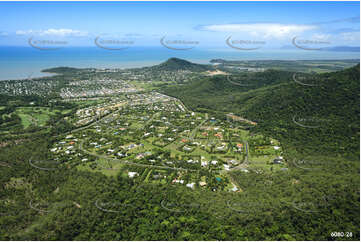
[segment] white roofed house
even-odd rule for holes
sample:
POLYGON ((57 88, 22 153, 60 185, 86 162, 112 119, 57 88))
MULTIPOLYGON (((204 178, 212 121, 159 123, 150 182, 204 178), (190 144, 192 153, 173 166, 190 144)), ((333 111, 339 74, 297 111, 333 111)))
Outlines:
POLYGON ((202 187, 207 185, 207 183, 202 181, 200 181, 199 183, 200 187, 201 185, 202 187))
POLYGON ((183 184, 184 182, 184 180, 175 179, 171 182, 174 183, 178 183, 183 184))
POLYGON ((233 160, 233 159, 228 162, 231 163, 233 165, 237 165, 239 162, 235 160, 233 160))
POLYGON ((273 160, 273 163, 276 164, 282 164, 282 162, 283 164, 282 159, 277 158, 273 160))
POLYGON ((232 189, 230 190, 234 192, 238 191, 238 188, 234 185, 232 189))
POLYGON ((225 146, 223 144, 222 146, 216 147, 216 150, 220 151, 225 149, 225 146))
POLYGON ((192 189, 194 189, 194 187, 195 183, 190 183, 185 185, 187 186, 185 187, 188 187, 192 189))
POLYGON ((118 152, 117 155, 121 157, 124 157, 126 155, 120 152, 118 152))
POLYGON ((138 176, 140 175, 136 172, 128 172, 128 174, 129 178, 133 178, 137 176, 138 176))

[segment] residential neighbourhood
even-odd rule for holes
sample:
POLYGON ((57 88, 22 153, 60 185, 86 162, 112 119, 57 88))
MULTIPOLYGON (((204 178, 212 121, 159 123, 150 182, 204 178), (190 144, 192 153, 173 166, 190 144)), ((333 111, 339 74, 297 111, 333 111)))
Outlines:
MULTIPOLYGON (((70 161, 80 170, 100 171, 106 174, 112 174, 119 171, 130 179, 141 179, 145 182, 152 183, 167 183, 171 185, 181 185, 191 189, 207 189, 213 191, 223 190, 231 192, 241 192, 239 185, 233 183, 228 172, 237 169, 246 173, 253 171, 257 173, 276 171, 286 167, 281 156, 282 150, 277 140, 257 135, 250 134, 246 127, 251 121, 240 119, 229 119, 230 115, 221 120, 211 117, 206 113, 199 113, 187 110, 185 106, 178 100, 163 94, 152 91, 143 93, 124 94, 105 102, 100 99, 96 99, 94 104, 87 105, 77 110, 72 118, 67 120, 79 128, 64 136, 50 149, 55 160, 66 163, 70 161)), ((77 99, 77 102, 86 104, 95 99, 77 99)))

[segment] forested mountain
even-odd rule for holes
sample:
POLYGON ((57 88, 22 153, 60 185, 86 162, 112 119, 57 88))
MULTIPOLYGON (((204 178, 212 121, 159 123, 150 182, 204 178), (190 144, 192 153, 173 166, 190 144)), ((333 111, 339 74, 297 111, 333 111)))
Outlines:
POLYGON ((42 70, 42 72, 49 73, 60 73, 58 74, 67 73, 74 73, 84 70, 84 69, 75 68, 69 67, 54 67, 56 68, 51 68, 42 70))
POLYGON ((157 65, 150 67, 152 70, 157 71, 188 71, 199 72, 204 71, 211 70, 215 69, 213 67, 209 65, 199 64, 193 63, 182 59, 176 58, 171 58, 166 61, 158 65, 157 65))
POLYGON ((334 153, 351 156, 357 159, 359 146, 359 109, 360 65, 338 72, 301 76, 297 73, 270 70, 262 72, 239 75, 206 77, 202 80, 189 83, 185 85, 165 88, 163 92, 182 99, 188 107, 199 110, 205 109, 213 110, 220 115, 231 112, 259 123, 253 131, 263 132, 281 139, 286 147, 303 152, 334 153))

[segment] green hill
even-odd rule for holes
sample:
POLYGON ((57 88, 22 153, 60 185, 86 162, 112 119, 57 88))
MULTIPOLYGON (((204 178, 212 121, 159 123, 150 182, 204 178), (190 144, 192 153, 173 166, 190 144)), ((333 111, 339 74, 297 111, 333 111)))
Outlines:
POLYGON ((60 74, 67 73, 72 73, 80 71, 84 70, 83 69, 68 67, 54 67, 56 68, 51 68, 42 70, 42 72, 51 73, 56 73, 60 74))
POLYGON ((212 66, 208 65, 198 64, 187 61, 182 59, 176 58, 171 58, 166 61, 158 65, 157 65, 150 67, 152 69, 156 71, 177 71, 181 70, 186 71, 184 70, 195 72, 200 72, 214 69, 212 66))
POLYGON ((359 104, 360 66, 358 66, 341 71, 310 76, 306 76, 305 83, 312 81, 313 85, 303 85, 294 81, 292 72, 270 70, 265 72, 253 73, 238 75, 231 78, 226 76, 206 77, 200 81, 196 81, 180 86, 172 86, 161 90, 167 94, 179 98, 191 109, 203 110, 221 116, 227 113, 232 112, 246 118, 258 122, 253 132, 261 132, 280 139, 286 148, 304 153, 311 152, 341 154, 355 157, 359 155, 359 104))

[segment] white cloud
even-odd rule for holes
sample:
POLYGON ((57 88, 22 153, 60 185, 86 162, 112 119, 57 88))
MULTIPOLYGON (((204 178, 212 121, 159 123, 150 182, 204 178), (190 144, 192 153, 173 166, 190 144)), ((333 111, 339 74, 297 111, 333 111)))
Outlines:
POLYGON ((247 33, 253 36, 257 37, 261 37, 263 36, 267 38, 270 37, 276 38, 280 38, 292 36, 309 30, 313 30, 318 27, 315 25, 302 25, 290 24, 268 23, 253 23, 251 24, 224 24, 206 25, 201 27, 201 30, 215 31, 219 32, 238 33, 247 33))
POLYGON ((16 31, 16 35, 36 35, 45 36, 43 35, 52 36, 58 36, 62 37, 69 36, 77 36, 75 37, 87 36, 88 34, 87 32, 83 31, 76 30, 70 29, 49 29, 45 30, 36 30, 38 31, 30 30, 20 30, 16 31))
POLYGON ((42 32, 44 33, 42 34, 47 35, 65 36, 85 36, 89 33, 86 32, 83 32, 78 30, 66 29, 49 29, 42 32))
POLYGON ((359 41, 360 37, 360 32, 344 32, 346 33, 341 33, 340 36, 342 40, 347 41, 359 41))
POLYGON ((31 34, 34 32, 31 30, 25 31, 21 30, 17 30, 16 33, 16 35, 24 35, 31 34))
POLYGON ((318 40, 325 40, 323 41, 328 40, 332 37, 331 36, 330 34, 326 34, 316 33, 312 35, 311 39, 318 40))

